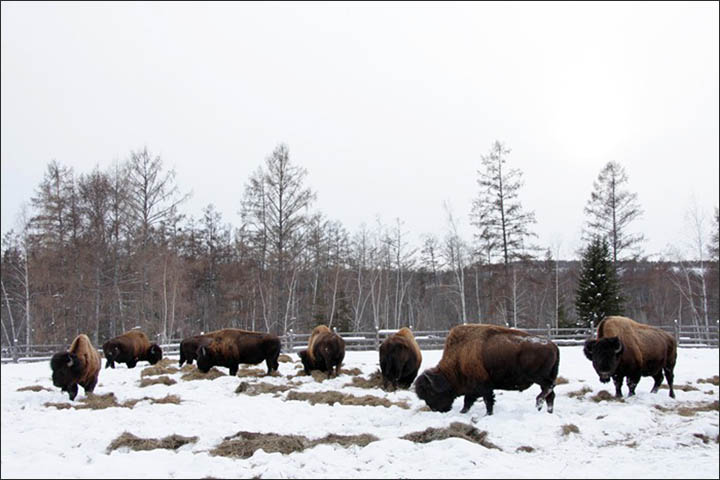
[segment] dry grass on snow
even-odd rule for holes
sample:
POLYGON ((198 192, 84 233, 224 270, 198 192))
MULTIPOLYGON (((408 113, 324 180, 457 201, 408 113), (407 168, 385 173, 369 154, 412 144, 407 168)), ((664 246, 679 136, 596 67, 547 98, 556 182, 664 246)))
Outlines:
POLYGON ((96 410, 110 408, 132 408, 139 402, 148 400, 152 403, 163 404, 179 404, 181 401, 177 395, 168 395, 158 399, 150 397, 145 397, 138 399, 129 399, 119 404, 113 392, 102 395, 97 395, 90 393, 85 398, 81 398, 78 404, 47 402, 43 406, 50 407, 54 407, 58 409, 67 409, 71 408, 78 409, 89 409, 96 410))
POLYGON ((114 450, 125 447, 129 448, 136 451, 159 449, 170 449, 175 450, 186 444, 197 442, 198 436, 190 437, 186 437, 174 434, 161 439, 145 438, 138 437, 128 432, 123 432, 120 436, 113 440, 107 448, 107 453, 111 453, 114 450))
POLYGON ((345 405, 380 406, 386 407, 395 406, 406 409, 410 408, 406 401, 395 402, 382 398, 370 395, 366 395, 360 397, 335 391, 313 392, 300 392, 292 390, 287 395, 285 400, 298 400, 307 401, 314 405, 318 403, 322 403, 330 405, 338 404, 345 405))

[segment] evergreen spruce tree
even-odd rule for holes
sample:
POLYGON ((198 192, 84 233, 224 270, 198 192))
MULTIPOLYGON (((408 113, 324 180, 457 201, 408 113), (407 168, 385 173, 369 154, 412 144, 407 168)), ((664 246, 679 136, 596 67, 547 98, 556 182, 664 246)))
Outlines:
POLYGON ((619 281, 611 255, 607 240, 603 237, 595 236, 588 245, 583 254, 575 304, 578 316, 578 325, 589 327, 592 321, 596 325, 605 317, 609 315, 622 315, 624 299, 621 295, 619 281))

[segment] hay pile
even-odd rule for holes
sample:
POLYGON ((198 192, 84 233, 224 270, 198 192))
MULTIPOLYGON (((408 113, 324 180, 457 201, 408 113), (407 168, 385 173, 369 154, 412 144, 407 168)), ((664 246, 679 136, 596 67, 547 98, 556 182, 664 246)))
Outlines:
POLYGON ((566 425, 562 425, 561 430, 562 435, 565 436, 569 435, 571 433, 579 433, 579 429, 576 425, 572 424, 564 424, 566 425))
POLYGON ((584 395, 592 391, 592 389, 591 388, 587 386, 583 386, 580 390, 569 392, 567 395, 572 398, 579 398, 584 397, 584 395))
POLYGON ((227 437, 216 447, 210 451, 210 455, 237 458, 250 458, 259 448, 268 453, 278 452, 284 454, 302 451, 320 444, 338 444, 344 447, 355 445, 364 446, 379 439, 371 434, 355 435, 342 435, 330 434, 320 439, 311 440, 306 437, 298 435, 282 435, 241 431, 234 435, 227 437))
POLYGON ((22 391, 31 391, 35 392, 44 391, 52 391, 52 389, 48 388, 38 385, 34 385, 32 386, 28 386, 19 388, 15 391, 21 392, 22 391))
POLYGON ((145 368, 141 372, 141 377, 152 376, 167 375, 176 373, 180 371, 177 367, 169 365, 170 361, 167 359, 163 359, 155 365, 145 368))
POLYGON ((138 403, 142 401, 148 400, 152 403, 167 404, 167 403, 180 404, 180 397, 175 395, 171 395, 158 399, 150 397, 145 397, 138 399, 128 399, 122 403, 118 403, 117 399, 113 393, 109 393, 104 395, 97 395, 90 393, 86 397, 79 400, 80 404, 74 405, 67 403, 60 403, 48 402, 43 405, 47 407, 54 407, 58 409, 67 409, 71 408, 78 409, 89 409, 96 410, 110 408, 132 408, 138 403))
POLYGON ((278 362, 281 363, 291 363, 293 362, 292 358, 288 355, 284 354, 280 354, 278 358, 278 362))
POLYGON ((443 440, 449 438, 460 438, 480 445, 486 448, 491 448, 501 450, 499 447, 490 442, 487 438, 487 432, 477 430, 474 426, 458 422, 452 422, 449 427, 441 428, 436 428, 430 427, 423 431, 410 433, 400 438, 418 443, 428 443, 432 441, 443 440))
POLYGON ((150 385, 159 384, 163 384, 168 386, 178 383, 173 379, 165 375, 156 378, 142 378, 140 382, 140 387, 146 387, 150 385))
POLYGON ((609 392, 605 390, 602 390, 595 395, 590 397, 590 401, 591 400, 597 403, 601 401, 615 401, 624 403, 624 399, 621 397, 617 397, 609 392))
MULTIPOLYGON (((381 372, 378 370, 371 374, 367 379, 361 376, 353 376, 350 383, 346 383, 343 387, 355 387, 369 389, 383 389, 383 380, 381 372)), ((393 389, 390 386, 389 389, 393 389)))
POLYGON ((705 412, 720 411, 720 403, 716 400, 712 402, 701 402, 693 404, 674 407, 664 407, 660 405, 654 405, 654 408, 662 412, 674 412, 681 416, 690 417, 695 415, 700 412, 705 412))
POLYGON ((236 389, 234 393, 242 393, 253 396, 267 393, 279 395, 281 393, 291 389, 291 386, 281 385, 276 385, 263 382, 255 383, 241 382, 236 389))
POLYGON ((221 372, 217 368, 213 367, 206 373, 203 373, 199 370, 191 366, 192 370, 185 374, 181 376, 181 379, 186 381, 201 380, 213 380, 222 376, 226 376, 226 374, 221 372))
POLYGON ((107 449, 108 454, 119 448, 126 447, 136 451, 158 449, 170 449, 175 450, 186 444, 197 442, 198 436, 190 437, 186 437, 174 434, 160 439, 146 438, 148 439, 138 437, 128 432, 123 432, 121 435, 111 442, 107 449))
POLYGON ((285 400, 300 400, 307 401, 314 405, 318 403, 322 403, 330 405, 337 403, 343 405, 380 406, 386 407, 395 406, 406 409, 410 408, 406 401, 395 402, 382 398, 370 395, 365 395, 360 397, 335 391, 313 392, 300 392, 292 390, 287 395, 285 400))
POLYGON ((718 386, 720 385, 720 376, 716 375, 715 376, 704 379, 699 379, 698 378, 697 383, 708 383, 713 385, 718 386))

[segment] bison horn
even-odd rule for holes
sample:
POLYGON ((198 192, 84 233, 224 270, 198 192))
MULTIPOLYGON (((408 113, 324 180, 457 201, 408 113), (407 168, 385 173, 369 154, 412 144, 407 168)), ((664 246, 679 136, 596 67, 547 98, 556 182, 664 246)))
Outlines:
POLYGON ((618 354, 619 354, 623 351, 623 347, 622 343, 618 340, 617 344, 617 348, 615 349, 615 353, 618 354))
POLYGON ((69 357, 69 362, 68 360, 67 366, 70 367, 73 365, 73 361, 72 357, 69 357))

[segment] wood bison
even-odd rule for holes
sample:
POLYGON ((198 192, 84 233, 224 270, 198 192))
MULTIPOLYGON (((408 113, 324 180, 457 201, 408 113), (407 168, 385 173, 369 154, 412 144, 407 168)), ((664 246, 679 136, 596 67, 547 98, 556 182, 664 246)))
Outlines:
POLYGON ((676 340, 669 334, 657 328, 638 323, 629 318, 618 316, 609 316, 601 321, 597 330, 597 340, 590 339, 585 342, 584 354, 592 362, 601 382, 606 383, 612 378, 616 388, 616 397, 622 397, 621 389, 624 377, 626 377, 630 396, 634 395, 641 376, 652 376, 655 382, 651 392, 656 393, 663 380, 663 372, 668 384, 670 397, 675 398, 673 387, 674 369, 677 356, 676 340))
POLYGON ((229 373, 234 377, 237 373, 239 364, 258 364, 265 360, 269 374, 278 369, 279 364, 278 359, 281 348, 280 340, 276 335, 231 328, 227 328, 209 334, 212 340, 205 345, 201 345, 197 348, 196 355, 198 369, 205 374, 214 366, 221 366, 229 368, 229 373))
POLYGON ((162 359, 162 349, 157 343, 150 343, 146 334, 139 330, 131 330, 104 343, 102 347, 106 360, 106 368, 110 367, 115 369, 115 362, 122 363, 126 363, 128 368, 134 368, 138 361, 148 361, 152 366, 162 359))
POLYGON ((393 388, 409 388, 416 377, 422 361, 422 354, 410 328, 403 328, 383 341, 379 349, 379 354, 380 366, 383 379, 383 387, 387 389, 388 384, 392 384, 393 388))
POLYGON ((552 414, 555 394, 553 389, 559 366, 559 351, 556 345, 549 340, 534 336, 522 331, 494 325, 471 324, 453 327, 446 339, 442 358, 436 367, 424 371, 415 382, 415 392, 433 411, 448 412, 457 396, 465 395, 462 413, 466 413, 478 397, 483 397, 488 415, 492 415, 494 403, 494 389, 523 391, 536 382, 542 389, 536 400, 536 406, 540 411, 544 400, 547 405, 547 411, 552 414))
POLYGON ((342 337, 332 331, 326 325, 318 325, 313 331, 308 343, 308 348, 299 352, 298 354, 301 360, 306 374, 310 374, 312 370, 319 370, 327 373, 328 377, 332 377, 334 367, 335 371, 335 376, 339 375, 339 370, 345 355, 345 343, 342 337))
POLYGON ((82 386, 87 394, 93 392, 98 380, 99 372, 101 368, 101 358, 99 353, 92 345, 87 335, 81 333, 73 341, 69 350, 57 353, 52 356, 50 363, 52 371, 52 380, 54 385, 68 392, 70 400, 74 400, 78 392, 78 385, 82 386))
POLYGON ((181 367, 186 362, 191 366, 196 358, 197 351, 200 346, 209 344, 212 340, 213 336, 216 332, 210 332, 207 334, 195 335, 182 340, 179 345, 179 366, 181 367))

